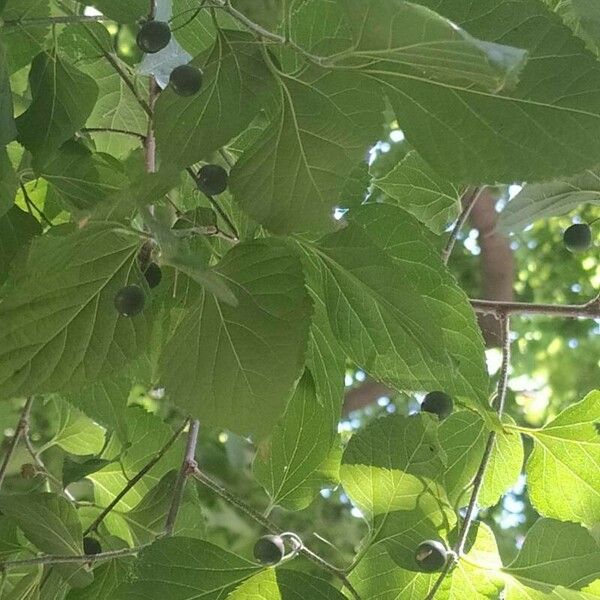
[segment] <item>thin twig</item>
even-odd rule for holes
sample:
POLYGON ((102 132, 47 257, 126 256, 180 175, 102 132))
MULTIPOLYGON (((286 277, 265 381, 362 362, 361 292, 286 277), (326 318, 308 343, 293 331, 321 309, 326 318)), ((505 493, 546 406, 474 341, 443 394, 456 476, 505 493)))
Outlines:
POLYGON ((83 534, 85 536, 97 529, 104 519, 114 508, 118 503, 135 485, 145 475, 157 464, 179 437, 187 424, 187 420, 183 425, 179 427, 167 442, 143 468, 130 480, 129 480, 125 486, 85 531, 83 534))
POLYGON ((8 27, 24 26, 22 27, 46 25, 77 23, 111 21, 113 20, 103 15, 62 15, 64 16, 46 17, 38 17, 14 19, 5 21, 3 26, 8 27))
MULTIPOLYGON (((211 195, 204 194, 208 199, 215 210, 221 217, 225 222, 230 230, 236 241, 239 241, 239 234, 235 226, 232 221, 219 204, 211 195)), ((198 177, 193 168, 191 167, 187 167, 186 170, 195 183, 198 184, 198 177)))
POLYGON ((47 217, 43 211, 37 207, 37 206, 31 199, 29 195, 25 186, 22 181, 19 181, 20 187, 22 191, 26 205, 27 205, 31 213, 31 208, 34 208, 37 213, 48 226, 52 227, 53 225, 51 221, 47 217))
MULTIPOLYGON (((193 476, 216 494, 228 502, 236 507, 242 512, 261 526, 270 533, 275 535, 283 533, 283 530, 278 527, 271 521, 263 515, 234 495, 209 476, 196 467, 193 472, 193 476)), ((350 592, 356 600, 360 600, 360 597, 347 578, 345 571, 331 564, 303 544, 299 551, 310 560, 339 579, 350 592)))
POLYGON ((114 133, 131 136, 135 137, 144 141, 146 137, 146 135, 135 132, 127 130, 113 128, 101 127, 84 127, 80 131, 93 133, 98 132, 103 133, 105 132, 110 133, 114 133))
MULTIPOLYGON (((490 431, 481 461, 473 482, 473 488, 467 509, 452 554, 447 561, 441 573, 424 600, 433 600, 446 577, 462 556, 467 538, 474 519, 479 494, 483 484, 484 476, 490 460, 496 439, 496 431, 490 431)), ((509 315, 503 315, 501 319, 502 327, 502 364, 500 372, 496 397, 494 405, 501 419, 503 411, 508 388, 508 378, 511 355, 510 332, 510 319, 509 315)))
POLYGON ((182 501, 186 483, 189 476, 192 475, 197 467, 197 463, 195 459, 195 454, 197 443, 199 427, 199 420, 193 420, 190 425, 184 457, 177 479, 170 508, 167 517, 165 525, 165 536, 172 536, 180 505, 182 501))
POLYGON ((541 315, 557 317, 575 318, 579 317, 588 318, 600 318, 600 296, 585 304, 575 305, 545 304, 517 302, 507 302, 476 299, 471 299, 471 304, 476 313, 489 314, 499 317, 503 315, 541 315))
POLYGON ((44 555, 28 559, 24 559, 0 562, 0 570, 8 570, 14 568, 20 568, 26 566, 42 564, 45 565, 75 563, 94 563, 100 561, 136 554, 151 544, 145 544, 139 546, 104 552, 91 555, 44 555))
POLYGON ((484 187, 476 188, 469 194, 469 197, 464 199, 464 205, 442 253, 442 260, 445 265, 447 265, 457 239, 474 206, 479 199, 486 188, 484 187))
POLYGON ((27 431, 29 427, 29 418, 33 401, 33 397, 29 397, 26 402, 21 412, 15 431, 1 465, 0 466, 0 488, 1 488, 6 475, 7 468, 14 453, 20 439, 27 431))

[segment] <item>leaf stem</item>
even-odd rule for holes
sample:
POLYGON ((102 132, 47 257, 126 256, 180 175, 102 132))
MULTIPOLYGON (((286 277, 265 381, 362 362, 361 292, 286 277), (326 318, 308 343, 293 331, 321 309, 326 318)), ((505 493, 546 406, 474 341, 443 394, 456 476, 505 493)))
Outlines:
MULTIPOLYGON (((261 526, 270 533, 275 535, 283 533, 283 530, 278 527, 271 521, 253 508, 231 493, 208 475, 196 467, 193 472, 194 477, 220 497, 236 507, 242 512, 261 526)), ((355 600, 360 600, 360 597, 347 578, 344 570, 333 565, 311 550, 303 544, 299 551, 310 560, 339 579, 349 591, 355 600)))
POLYGON ((38 17, 15 19, 4 21, 4 27, 33 26, 61 24, 80 23, 111 21, 113 20, 103 15, 79 15, 73 14, 71 15, 67 15, 51 17, 38 17))
POLYGON ((87 528, 83 534, 84 537, 97 529, 104 519, 114 508, 118 503, 135 485, 139 481, 158 463, 183 432, 188 422, 187 419, 175 432, 166 443, 154 456, 125 486, 110 503, 87 528))
MULTIPOLYGON (((473 488, 467 510, 460 529, 458 537, 453 549, 453 553, 446 563, 441 573, 424 600, 432 600, 448 574, 461 558, 463 554, 466 541, 475 516, 478 498, 483 482, 485 473, 490 461, 496 438, 496 431, 491 431, 488 437, 481 462, 473 480, 473 488)), ((496 397, 493 403, 501 419, 503 413, 508 387, 508 377, 511 355, 510 332, 510 318, 507 314, 501 316, 502 332, 502 361, 496 397)))
POLYGON ((166 522, 164 531, 166 536, 172 536, 179 509, 182 501, 186 483, 188 478, 194 471, 197 467, 197 463, 195 457, 199 428, 199 420, 192 420, 189 428, 184 458, 175 485, 173 496, 166 522))
POLYGON ((29 427, 29 420, 31 409, 33 402, 33 397, 29 397, 26 402, 21 412, 15 431, 1 465, 0 466, 0 489, 6 476, 6 472, 11 459, 13 456, 19 441, 22 436, 25 435, 29 427))
POLYGON ((29 195, 25 186, 21 180, 19 180, 19 184, 26 204, 31 214, 31 208, 35 209, 37 213, 46 224, 51 227, 53 226, 52 222, 48 219, 44 212, 40 209, 37 206, 31 199, 29 195))
POLYGON ((479 188, 475 188, 464 200, 462 210, 455 224, 448 240, 442 254, 442 260, 445 265, 447 265, 451 254, 454 248, 456 241, 474 206, 481 196, 486 187, 484 186, 479 188))
POLYGON ((146 135, 127 130, 114 128, 102 127, 85 127, 80 130, 86 132, 92 133, 101 132, 116 133, 124 135, 132 136, 145 141, 146 135))

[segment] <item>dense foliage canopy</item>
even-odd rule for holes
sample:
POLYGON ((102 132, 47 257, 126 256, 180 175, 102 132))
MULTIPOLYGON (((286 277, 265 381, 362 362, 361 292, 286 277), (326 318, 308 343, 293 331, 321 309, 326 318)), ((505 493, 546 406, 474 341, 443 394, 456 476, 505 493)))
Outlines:
POLYGON ((597 250, 600 202, 600 4, 589 0, 0 0, 0 541, 0 599, 5 600, 330 600, 347 598, 369 600, 592 600, 600 598, 600 389, 600 267, 597 250), (498 239, 517 266, 503 264, 512 298, 475 299, 489 292, 489 262, 505 260, 485 246, 489 235, 498 239), (483 231, 474 212, 486 201, 492 225, 483 231), (363 394, 360 405, 349 404, 350 393, 363 394))

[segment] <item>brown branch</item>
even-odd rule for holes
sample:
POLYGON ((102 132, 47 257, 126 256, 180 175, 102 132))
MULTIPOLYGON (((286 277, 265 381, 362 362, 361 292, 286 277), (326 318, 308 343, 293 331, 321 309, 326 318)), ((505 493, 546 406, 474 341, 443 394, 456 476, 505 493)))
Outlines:
POLYGON ((186 483, 189 476, 193 474, 198 465, 195 459, 195 454, 197 443, 199 427, 199 420, 193 420, 190 425, 189 429, 184 457, 175 486, 171 504, 165 525, 165 536, 172 536, 180 505, 182 501, 186 483))
POLYGON ((26 402, 23 408, 18 422, 15 431, 1 465, 0 466, 0 489, 5 478, 7 469, 11 459, 13 456, 19 441, 22 436, 25 435, 29 427, 29 418, 33 401, 33 397, 29 397, 26 402))
MULTIPOLYGON (((490 431, 481 461, 473 482, 473 488, 465 516, 462 523, 457 540, 453 548, 453 552, 449 557, 441 573, 424 600, 432 600, 446 577, 462 556, 467 538, 475 516, 478 498, 496 440, 496 431, 490 431)), ((506 314, 501 317, 502 333, 502 364, 499 377, 497 394, 494 404, 500 419, 503 413, 508 387, 508 377, 511 355, 510 332, 510 317, 506 314)))
POLYGON ((179 437, 187 424, 186 420, 181 427, 175 432, 167 442, 143 468, 132 478, 110 503, 84 532, 83 535, 85 536, 97 529, 104 519, 114 508, 118 503, 134 486, 140 480, 157 464, 179 437))
POLYGON ((514 302, 503 302, 487 300, 472 299, 471 304, 475 311, 481 314, 493 315, 497 317, 504 315, 541 315, 557 317, 575 318, 579 317, 588 318, 600 318, 600 295, 586 304, 572 305, 538 304, 534 303, 514 302))

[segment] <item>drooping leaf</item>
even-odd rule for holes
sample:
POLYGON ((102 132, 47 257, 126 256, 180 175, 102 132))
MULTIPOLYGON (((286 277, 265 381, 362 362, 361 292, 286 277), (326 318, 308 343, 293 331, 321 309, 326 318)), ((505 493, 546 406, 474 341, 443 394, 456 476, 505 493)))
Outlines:
POLYGON ((328 72, 314 69, 305 74, 303 78, 279 76, 279 111, 261 137, 240 158, 232 171, 230 185, 237 202, 252 218, 274 232, 283 233, 294 231, 324 231, 333 229, 333 209, 341 200, 347 178, 380 132, 383 107, 379 91, 356 73, 336 71, 328 72))
POLYGON ((346 354, 373 377, 400 389, 421 389, 438 381, 438 373, 453 372, 451 360, 441 343, 442 333, 439 324, 430 318, 424 300, 387 255, 371 241, 358 225, 351 223, 344 229, 323 238, 316 244, 305 244, 306 249, 323 270, 324 299, 332 331, 346 354))
POLYGON ((123 170, 122 164, 108 155, 90 152, 86 147, 77 142, 69 141, 53 154, 51 160, 40 168, 38 174, 48 181, 50 194, 58 200, 67 210, 89 212, 97 207, 110 196, 126 188, 129 184, 129 180, 123 170))
POLYGON ((118 369, 139 354, 145 345, 147 322, 143 314, 130 318, 120 316, 114 306, 114 296, 120 288, 129 283, 140 283, 141 276, 136 273, 135 260, 142 241, 135 233, 112 229, 112 225, 94 224, 64 236, 44 236, 32 244, 25 265, 7 281, 0 306, 0 386, 2 396, 24 395, 80 387, 118 369))
POLYGON ((411 151, 386 175, 374 181, 374 186, 385 194, 387 202, 395 204, 411 214, 437 234, 441 234, 457 216, 460 208, 460 192, 456 186, 439 175, 415 152, 411 151))
MULTIPOLYGON (((69 501, 59 495, 48 493, 6 495, 0 498, 0 508, 4 514, 15 520, 29 541, 41 551, 51 555, 83 555, 82 528, 76 511, 69 501)), ((55 567, 69 584, 75 587, 83 587, 89 584, 93 579, 93 575, 86 570, 83 565, 74 564, 60 564, 55 567)))
POLYGON ((493 94, 471 86, 435 81, 414 73, 409 77, 394 64, 369 66, 366 70, 383 85, 409 141, 429 164, 452 181, 465 182, 538 180, 576 173, 595 164, 600 153, 600 91, 600 65, 581 43, 543 3, 532 0, 519 1, 517 11, 511 0, 481 0, 465 2, 453 0, 424 0, 420 3, 463 26, 476 38, 529 50, 529 59, 514 90, 493 94))
POLYGON ((420 497, 426 492, 436 490, 432 482, 443 468, 445 458, 438 441, 435 423, 430 416, 418 414, 410 417, 392 416, 376 420, 352 437, 344 452, 340 473, 341 481, 346 492, 363 513, 371 516, 385 514, 397 510, 410 510, 415 508, 420 497))
POLYGON ((238 301, 237 307, 219 301, 206 291, 199 289, 195 301, 174 332, 163 353, 161 360, 161 379, 168 393, 177 404, 206 422, 244 434, 251 432, 259 438, 269 433, 282 413, 293 386, 302 369, 308 334, 310 306, 299 261, 293 253, 275 240, 258 240, 234 246, 215 270, 226 278, 238 301))
POLYGON ((600 169, 588 169, 587 171, 569 178, 543 183, 526 185, 508 204, 501 214, 500 221, 500 227, 505 231, 520 231, 534 221, 554 216, 559 216, 567 213, 581 205, 588 204, 600 206, 600 169))
POLYGON ((164 90, 156 104, 155 122, 158 151, 166 163, 187 166, 207 157, 210 153, 220 148, 249 125, 262 106, 272 86, 272 79, 260 53, 259 45, 246 35, 233 32, 219 34, 214 47, 207 58, 199 57, 192 62, 203 69, 204 85, 199 94, 188 97, 179 96, 169 89, 164 90))
POLYGON ((4 47, 0 40, 0 147, 4 146, 16 138, 17 132, 14 117, 14 110, 7 65, 4 47))
POLYGON ((4 215, 13 205, 18 184, 17 178, 15 172, 5 149, 3 147, 0 151, 0 217, 4 215))
POLYGON ((258 571, 259 566, 208 542, 184 537, 175 537, 159 540, 141 552, 138 561, 138 580, 132 583, 124 584, 116 590, 114 600, 138 600, 143 597, 147 600, 163 600, 177 593, 177 600, 192 600, 199 597, 205 600, 219 600, 226 597, 235 587, 258 571))
POLYGON ((3 216, 0 216, 0 284, 4 282, 8 275, 11 262, 18 252, 22 248, 36 236, 41 233, 41 227, 38 221, 33 217, 16 206, 12 206, 3 216))
POLYGON ((332 446, 335 431, 333 425, 337 417, 330 414, 331 406, 318 400, 314 382, 309 371, 305 371, 282 417, 269 440, 260 445, 253 466, 253 471, 256 478, 267 491, 273 505, 279 505, 292 510, 301 510, 310 504, 322 486, 337 479, 336 468, 329 474, 323 468, 331 454, 338 454, 338 466, 340 451, 332 446))
MULTIPOLYGON (((434 379, 423 379, 422 385, 434 385, 450 394, 459 396, 491 422, 489 403, 489 379, 485 359, 483 339, 473 310, 468 301, 468 297, 442 263, 438 250, 429 242, 428 233, 418 221, 398 208, 384 204, 362 206, 350 213, 350 218, 362 227, 365 234, 389 257, 393 259, 397 276, 416 291, 424 303, 423 312, 427 318, 441 328, 441 335, 436 342, 437 346, 448 354, 450 359, 446 365, 436 369, 434 379)), ((429 391, 435 388, 424 388, 429 391)))
POLYGON ((347 597, 324 580, 303 572, 284 569, 266 569, 247 580, 228 596, 228 600, 247 600, 251 598, 255 600, 299 600, 306 598, 317 600, 342 600, 347 597))
POLYGON ((574 523, 568 523, 547 519, 538 519, 529 530, 517 558, 502 571, 516 578, 526 586, 543 591, 548 592, 555 586, 563 586, 567 588, 580 589, 600 577, 600 547, 587 530, 583 527, 574 523))
POLYGON ((31 153, 40 155, 51 152, 59 147, 84 125, 94 106, 98 95, 98 87, 93 79, 55 53, 41 52, 33 60, 29 76, 32 95, 32 103, 26 111, 18 117, 16 122, 20 141, 31 153))
POLYGON ((459 85, 474 85, 495 92, 507 87, 512 88, 516 83, 527 56, 526 52, 518 48, 485 42, 474 38, 455 24, 428 8, 401 0, 340 0, 346 11, 348 22, 352 24, 354 45, 349 55, 354 59, 358 58, 365 62, 377 61, 375 69, 397 69, 409 78, 418 76, 459 85))
POLYGON ((52 396, 46 403, 44 407, 47 413, 56 425, 56 429, 51 439, 43 445, 40 451, 44 451, 52 446, 57 445, 67 452, 76 455, 91 455, 99 453, 103 449, 105 434, 104 429, 66 401, 57 396, 52 396))
POLYGON ((533 437, 534 448, 527 463, 528 489, 532 504, 540 514, 546 517, 583 523, 594 523, 600 521, 600 435, 597 424, 600 420, 600 392, 595 390, 578 403, 567 408, 541 429, 527 431, 533 437))

